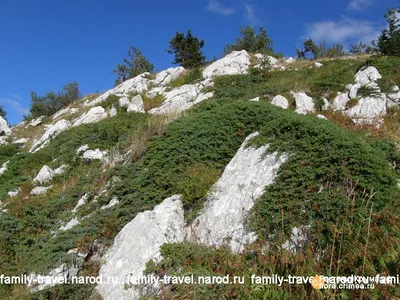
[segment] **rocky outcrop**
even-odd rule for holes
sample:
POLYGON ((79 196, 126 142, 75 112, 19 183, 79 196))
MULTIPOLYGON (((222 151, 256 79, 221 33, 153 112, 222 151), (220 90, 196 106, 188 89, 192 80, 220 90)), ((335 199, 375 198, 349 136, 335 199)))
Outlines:
POLYGON ((254 133, 247 138, 238 151, 235 156, 226 167, 221 177, 213 187, 204 208, 199 217, 194 220, 193 224, 188 231, 189 239, 209 245, 215 245, 219 246, 226 243, 231 247, 232 251, 237 252, 242 251, 244 246, 248 243, 254 242, 256 238, 255 233, 247 233, 245 227, 250 211, 253 206, 255 201, 263 194, 265 187, 273 183, 277 172, 279 168, 285 161, 287 157, 285 154, 281 155, 274 153, 263 156, 267 150, 269 146, 264 146, 257 148, 247 146, 248 141, 259 133, 254 133))
POLYGON ((289 107, 289 103, 287 99, 284 97, 280 95, 278 95, 273 98, 271 103, 275 105, 284 109, 287 109, 289 107))
POLYGON ((312 98, 308 96, 303 92, 291 92, 291 93, 295 99, 296 109, 295 111, 300 114, 306 114, 312 112, 314 112, 315 108, 314 107, 314 102, 312 98))
POLYGON ((40 117, 36 119, 32 119, 26 126, 26 128, 33 127, 35 127, 41 124, 42 124, 44 117, 45 116, 40 116, 40 117))
POLYGON ((102 283, 97 286, 98 291, 104 300, 125 299, 139 299, 139 291, 130 285, 129 278, 143 276, 142 272, 144 271, 146 263, 150 260, 156 260, 160 258, 160 246, 165 243, 183 242, 184 238, 184 213, 179 196, 173 196, 166 199, 151 211, 147 211, 139 214, 119 232, 114 241, 114 243, 105 256, 105 264, 101 267, 99 275, 105 278, 112 276, 120 281, 117 285, 102 283))
POLYGON ((127 108, 127 112, 137 112, 144 113, 145 111, 145 110, 144 106, 143 101, 140 95, 135 95, 137 96, 132 97, 131 101, 128 104, 127 108))
POLYGON ((103 107, 99 106, 91 108, 88 112, 87 112, 81 115, 78 119, 74 121, 73 126, 78 126, 83 124, 94 123, 98 122, 107 117, 108 115, 103 107))
POLYGON ((72 124, 68 121, 63 119, 59 121, 55 124, 48 128, 41 138, 35 142, 30 150, 30 152, 35 152, 47 145, 50 139, 55 137, 56 136, 60 133, 70 128, 72 124))
POLYGON ((188 109, 194 105, 212 97, 214 93, 202 93, 201 90, 205 87, 205 83, 198 83, 196 84, 186 85, 176 88, 169 92, 164 93, 165 100, 160 107, 154 108, 149 111, 149 113, 154 114, 166 114, 176 112, 180 112, 188 109))
POLYGON ((350 100, 348 93, 341 93, 339 92, 337 96, 335 98, 333 102, 333 107, 335 111, 341 111, 345 110, 347 105, 350 100))
POLYGON ((2 117, 0 115, 0 136, 6 136, 11 135, 12 132, 8 125, 6 120, 2 117))
POLYGON ((244 50, 240 51, 234 51, 227 55, 223 58, 213 63, 206 68, 203 72, 203 78, 211 78, 217 76, 225 75, 246 74, 248 73, 248 69, 250 65, 250 57, 248 53, 244 50))
POLYGON ((165 69, 167 70, 162 71, 156 75, 156 77, 153 83, 154 85, 161 86, 165 86, 177 79, 185 73, 185 69, 183 67, 179 66, 180 67, 165 69))
POLYGON ((51 168, 46 165, 44 165, 41 169, 37 175, 33 180, 33 183, 36 184, 43 184, 49 182, 53 177, 54 176, 54 172, 51 168))

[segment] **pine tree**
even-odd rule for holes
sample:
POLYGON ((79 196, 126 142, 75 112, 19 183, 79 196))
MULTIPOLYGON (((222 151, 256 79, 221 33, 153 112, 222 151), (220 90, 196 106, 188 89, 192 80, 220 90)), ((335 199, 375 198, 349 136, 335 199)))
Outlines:
POLYGON ((378 39, 376 45, 379 52, 385 55, 400 56, 400 20, 398 16, 400 13, 400 7, 397 9, 389 9, 388 13, 384 15, 388 24, 388 29, 383 30, 381 35, 378 39))
POLYGON ((175 59, 173 63, 178 64, 185 68, 196 68, 201 66, 205 64, 205 56, 203 56, 201 49, 204 45, 204 40, 200 40, 192 35, 189 29, 186 36, 182 33, 177 32, 174 38, 169 42, 170 46, 166 51, 171 54, 174 54, 175 59))

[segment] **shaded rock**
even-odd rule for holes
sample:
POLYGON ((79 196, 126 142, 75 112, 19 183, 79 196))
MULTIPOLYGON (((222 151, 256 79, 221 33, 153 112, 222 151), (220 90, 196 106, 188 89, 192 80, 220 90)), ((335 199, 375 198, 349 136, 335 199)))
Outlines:
POLYGON ((209 66, 203 71, 203 78, 211 78, 217 76, 225 75, 244 74, 248 74, 248 69, 250 65, 250 57, 246 51, 242 50, 243 51, 234 51, 227 55, 223 58, 213 63, 209 66))
POLYGON ((7 136, 11 134, 12 132, 8 125, 6 120, 1 116, 0 117, 0 136, 5 136, 3 135, 7 136))

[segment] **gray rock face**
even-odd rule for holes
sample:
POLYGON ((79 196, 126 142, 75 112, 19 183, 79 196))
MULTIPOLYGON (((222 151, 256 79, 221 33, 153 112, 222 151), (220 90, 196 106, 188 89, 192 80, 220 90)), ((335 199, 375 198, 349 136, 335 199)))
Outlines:
POLYGON ((28 142, 30 140, 27 138, 21 138, 19 139, 14 141, 15 144, 24 144, 28 142))
POLYGON ((390 100, 395 104, 400 104, 400 92, 398 86, 394 86, 392 91, 393 91, 392 93, 388 93, 387 96, 388 100, 390 100))
POLYGON ((33 180, 33 183, 38 184, 43 184, 48 182, 53 178, 54 174, 54 172, 51 168, 46 165, 44 165, 41 169, 37 175, 33 180))
POLYGON ((166 199, 151 211, 147 211, 139 214, 119 232, 114 241, 113 245, 109 250, 105 257, 105 264, 101 267, 99 275, 105 277, 112 276, 119 279, 119 284, 115 285, 102 283, 97 286, 98 291, 104 300, 125 299, 138 299, 139 293, 134 287, 129 288, 128 276, 140 277, 144 275, 142 273, 145 268, 145 264, 152 259, 156 260, 160 258, 160 254, 159 249, 162 244, 167 243, 182 242, 184 239, 184 213, 179 196, 173 196, 166 199))
POLYGON ((7 194, 8 196, 13 197, 17 196, 21 191, 21 189, 19 188, 13 191, 9 191, 7 194))
POLYGON ((227 55, 223 58, 213 63, 209 66, 203 71, 203 78, 211 78, 215 76, 227 75, 242 74, 248 74, 248 69, 250 65, 250 57, 246 51, 242 50, 243 51, 234 51, 227 55))
POLYGON ((55 124, 48 128, 41 138, 35 142, 30 150, 30 152, 35 152, 46 146, 50 139, 55 137, 56 136, 60 133, 70 128, 72 124, 68 121, 63 119, 59 121, 55 124))
POLYGON ((175 68, 170 68, 161 72, 157 74, 155 81, 154 79, 154 84, 160 86, 165 86, 172 82, 184 74, 185 70, 183 67, 180 66, 175 68))
POLYGON ((312 98, 308 96, 303 92, 292 92, 290 93, 294 96, 296 105, 296 109, 295 111, 300 114, 306 114, 310 112, 314 112, 315 108, 314 107, 314 103, 312 98))
POLYGON ((102 206, 101 209, 102 210, 110 208, 119 204, 119 199, 117 197, 113 197, 110 201, 109 204, 102 206))
POLYGON ((6 120, 2 117, 0 115, 0 136, 6 135, 7 136, 11 134, 12 133, 11 130, 8 125, 6 120))
POLYGON ((208 198, 204 209, 188 231, 188 235, 192 241, 196 241, 210 245, 215 245, 219 246, 226 243, 231 247, 234 252, 242 251, 245 244, 255 241, 255 234, 246 232, 245 225, 249 213, 255 201, 263 194, 265 187, 273 183, 274 179, 279 168, 287 160, 287 155, 280 156, 276 153, 270 154, 264 158, 262 157, 269 146, 263 146, 258 148, 246 147, 248 140, 259 134, 255 133, 247 138, 240 148, 235 156, 226 167, 221 177, 211 190, 212 191, 208 198))
POLYGON ((94 123, 98 122, 107 117, 108 116, 103 107, 99 106, 91 108, 88 112, 87 112, 81 115, 78 119, 74 121, 73 126, 78 126, 83 124, 94 123))
POLYGON ((275 105, 284 109, 287 109, 289 107, 289 103, 287 99, 284 97, 280 95, 278 95, 274 97, 271 103, 275 105))

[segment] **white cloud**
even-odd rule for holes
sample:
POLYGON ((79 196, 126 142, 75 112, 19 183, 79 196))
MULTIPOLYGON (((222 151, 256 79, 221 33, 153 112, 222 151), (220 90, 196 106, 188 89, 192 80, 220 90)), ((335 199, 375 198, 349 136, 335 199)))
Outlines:
POLYGON ((316 41, 325 41, 329 43, 334 43, 357 42, 361 41, 365 43, 369 43, 373 40, 376 40, 380 33, 382 28, 379 28, 375 23, 368 21, 352 19, 343 17, 342 20, 336 21, 325 21, 312 23, 306 25, 307 33, 307 38, 311 38, 316 41))
POLYGON ((257 15, 257 11, 258 11, 255 6, 249 3, 243 2, 243 3, 245 10, 245 16, 249 25, 253 26, 257 26, 261 24, 259 17, 257 15))
POLYGON ((18 113, 23 114, 25 115, 29 113, 29 108, 24 108, 20 102, 22 102, 22 97, 16 94, 11 97, 5 98, 0 98, 0 104, 6 105, 11 107, 17 111, 18 113))
POLYGON ((351 0, 348 7, 349 7, 349 9, 357 10, 361 10, 365 8, 366 8, 372 4, 374 0, 351 0))
POLYGON ((219 0, 209 0, 206 10, 224 15, 230 15, 234 13, 234 9, 232 8, 225 7, 219 0))

